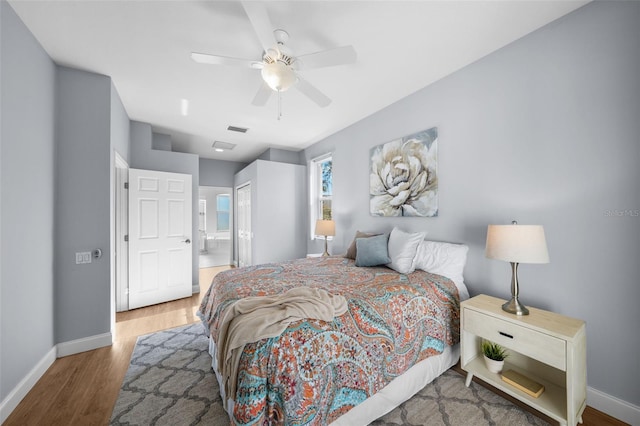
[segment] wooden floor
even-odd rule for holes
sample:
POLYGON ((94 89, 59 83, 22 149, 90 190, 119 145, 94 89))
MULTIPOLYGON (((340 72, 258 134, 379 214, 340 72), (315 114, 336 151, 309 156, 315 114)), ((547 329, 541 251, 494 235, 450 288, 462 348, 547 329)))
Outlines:
POLYGON ((209 286, 214 275, 228 267, 200 268, 200 293, 191 297, 117 314, 114 341, 112 346, 98 349, 57 359, 3 424, 3 426, 26 425, 108 425, 136 340, 138 336, 199 321, 196 313, 201 300, 209 286))
MULTIPOLYGON (((188 298, 117 314, 114 345, 58 359, 53 364, 8 418, 2 426, 25 425, 108 425, 113 407, 118 396, 120 387, 127 369, 137 336, 165 329, 193 323, 199 320, 195 314, 203 297, 211 282, 212 277, 226 267, 200 269, 200 293, 188 298)), ((626 424, 588 407, 583 416, 585 426, 620 426, 626 424)))

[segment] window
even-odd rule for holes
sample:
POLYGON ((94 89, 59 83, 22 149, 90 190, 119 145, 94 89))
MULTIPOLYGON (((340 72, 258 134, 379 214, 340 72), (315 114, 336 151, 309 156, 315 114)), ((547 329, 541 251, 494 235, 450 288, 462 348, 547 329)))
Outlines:
POLYGON ((311 238, 315 240, 315 228, 316 220, 322 219, 327 220, 333 219, 332 208, 332 158, 330 153, 321 157, 316 158, 310 162, 310 202, 311 206, 310 211, 310 220, 311 238))
POLYGON ((230 198, 229 194, 222 194, 216 196, 216 202, 217 226, 216 224, 217 231, 229 231, 229 218, 230 202, 230 198))

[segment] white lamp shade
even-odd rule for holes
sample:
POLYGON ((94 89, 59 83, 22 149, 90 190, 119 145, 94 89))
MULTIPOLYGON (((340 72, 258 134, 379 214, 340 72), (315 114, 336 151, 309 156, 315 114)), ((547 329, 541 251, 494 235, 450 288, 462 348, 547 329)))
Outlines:
POLYGON ((523 225, 514 224, 510 225, 488 225, 485 255, 488 258, 517 263, 549 263, 549 258, 543 226, 537 225, 523 225))
POLYGON ((277 60, 276 62, 265 64, 261 72, 262 78, 273 91, 286 91, 298 81, 295 73, 292 68, 277 60))
POLYGON ((335 236, 335 222, 332 220, 317 220, 315 230, 315 235, 330 236, 335 236))

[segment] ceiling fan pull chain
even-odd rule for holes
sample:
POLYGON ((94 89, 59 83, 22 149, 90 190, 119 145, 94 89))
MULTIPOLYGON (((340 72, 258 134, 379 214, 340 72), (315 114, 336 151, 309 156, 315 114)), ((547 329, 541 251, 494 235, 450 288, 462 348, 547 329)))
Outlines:
POLYGON ((278 113, 277 118, 279 121, 282 115, 282 105, 281 107, 282 100, 281 91, 278 91, 278 113))

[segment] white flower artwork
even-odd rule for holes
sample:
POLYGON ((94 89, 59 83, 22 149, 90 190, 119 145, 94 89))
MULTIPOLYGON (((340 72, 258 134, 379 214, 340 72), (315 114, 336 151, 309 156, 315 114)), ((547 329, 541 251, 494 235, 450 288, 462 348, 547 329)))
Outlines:
POLYGON ((374 216, 408 216, 431 217, 438 215, 437 143, 437 128, 431 128, 372 148, 370 152, 370 213, 374 216))

